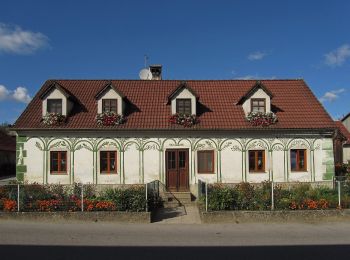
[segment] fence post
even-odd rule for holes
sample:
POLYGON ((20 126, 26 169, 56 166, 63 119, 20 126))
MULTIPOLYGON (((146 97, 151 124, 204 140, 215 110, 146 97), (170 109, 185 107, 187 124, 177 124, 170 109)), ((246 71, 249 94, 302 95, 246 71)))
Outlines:
POLYGON ((83 213, 84 209, 84 200, 83 202, 84 197, 83 186, 84 186, 82 182, 81 187, 81 210, 83 213))
POLYGON ((338 182, 338 207, 341 208, 341 188, 340 181, 336 181, 338 182))
POLYGON ((272 180, 271 185, 271 210, 274 210, 275 206, 274 208, 274 183, 272 180))
POLYGON ((205 192, 206 200, 205 198, 206 207, 205 205, 206 209, 206 213, 208 210, 208 186, 206 181, 205 184, 205 192))
POLYGON ((19 199, 20 195, 19 197, 20 188, 18 183, 17 185, 17 212, 21 211, 20 210, 20 197, 19 199))
POLYGON ((148 212, 148 201, 147 186, 147 182, 145 185, 145 191, 146 203, 145 207, 146 205, 146 212, 148 212))

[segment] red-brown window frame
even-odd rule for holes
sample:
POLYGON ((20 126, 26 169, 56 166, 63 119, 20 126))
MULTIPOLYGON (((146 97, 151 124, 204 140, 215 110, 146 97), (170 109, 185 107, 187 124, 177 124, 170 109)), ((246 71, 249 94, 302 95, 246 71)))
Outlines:
POLYGON ((117 174, 117 165, 118 165, 117 161, 118 157, 117 155, 118 155, 117 151, 100 151, 100 173, 103 174, 117 174), (107 171, 102 171, 101 166, 101 162, 102 158, 101 153, 107 153, 107 171), (115 170, 113 171, 110 170, 111 168, 110 160, 111 156, 110 158, 110 153, 115 153, 115 170))
POLYGON ((298 168, 294 169, 292 167, 291 165, 291 171, 296 172, 303 172, 307 171, 307 150, 305 149, 291 149, 290 152, 290 163, 292 159, 291 157, 292 155, 292 151, 297 151, 296 156, 296 167, 298 168), (299 168, 299 164, 300 158, 299 151, 303 151, 304 155, 304 168, 299 168))
MULTIPOLYGON (((201 151, 197 151, 197 161, 198 173, 203 174, 213 174, 214 172, 214 170, 215 166, 214 168, 215 163, 214 158, 214 150, 199 150, 201 151), (211 153, 212 163, 212 167, 211 169, 207 169, 203 171, 204 170, 200 170, 199 163, 200 165, 199 158, 200 158, 199 155, 201 153, 211 153)), ((207 162, 206 160, 206 164, 207 166, 207 162)))
POLYGON ((50 151, 50 173, 53 174, 67 174, 67 151, 50 151), (52 169, 53 163, 52 164, 53 158, 53 153, 58 153, 57 159, 58 171, 55 171, 52 169), (61 162, 62 156, 62 154, 64 154, 64 156, 65 166, 63 170, 62 168, 61 162))
POLYGON ((265 150, 249 150, 248 153, 248 166, 249 172, 264 173, 265 171, 265 150), (264 169, 258 170, 258 152, 262 152, 263 153, 262 164, 263 164, 262 167, 264 169), (254 153, 255 161, 254 165, 254 169, 252 171, 250 168, 250 153, 254 153))
POLYGON ((62 114, 63 108, 63 103, 62 99, 47 99, 46 103, 47 107, 47 109, 46 107, 48 113, 55 113, 62 114), (55 106, 55 111, 50 111, 51 109, 50 104, 52 105, 51 101, 52 102, 60 102, 60 111, 57 111, 57 106, 55 106))
MULTIPOLYGON (((176 99, 176 113, 181 113, 183 112, 179 112, 179 102, 186 102, 186 101, 190 103, 189 109, 190 109, 189 113, 184 112, 184 114, 190 114, 191 116, 192 112, 192 100, 189 98, 184 98, 180 99, 176 99)), ((185 105, 184 103, 184 107, 185 109, 185 105)))
POLYGON ((264 107, 264 114, 266 111, 266 99, 262 98, 252 98, 251 101, 251 109, 252 113, 254 111, 253 109, 254 107, 261 108, 259 107, 264 107), (254 101, 258 102, 258 103, 262 101, 264 102, 264 105, 263 106, 257 105, 259 106, 254 106, 253 103, 254 101))
POLYGON ((108 112, 109 111, 112 112, 117 113, 118 109, 118 100, 116 99, 102 99, 102 112, 104 112, 107 110, 105 109, 107 105, 109 108, 108 112), (112 108, 111 103, 114 102, 115 102, 115 111, 111 111, 111 106, 112 108), (108 102, 108 106, 107 104, 108 102))

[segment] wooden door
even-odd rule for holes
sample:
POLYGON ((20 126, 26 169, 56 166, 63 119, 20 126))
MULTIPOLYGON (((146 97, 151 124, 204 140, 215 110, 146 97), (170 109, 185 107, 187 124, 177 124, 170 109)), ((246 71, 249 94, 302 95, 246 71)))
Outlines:
POLYGON ((168 191, 188 191, 189 189, 188 155, 188 149, 172 149, 166 151, 166 183, 168 191))

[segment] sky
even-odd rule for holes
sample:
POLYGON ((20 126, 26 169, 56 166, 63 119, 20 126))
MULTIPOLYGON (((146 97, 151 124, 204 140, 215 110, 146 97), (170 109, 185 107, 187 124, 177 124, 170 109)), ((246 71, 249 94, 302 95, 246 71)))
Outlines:
POLYGON ((44 82, 48 79, 138 79, 139 72, 144 66, 144 55, 149 56, 148 64, 163 64, 163 79, 290 79, 303 78, 331 116, 337 120, 350 111, 350 1, 295 0, 291 1, 262 1, 256 0, 228 1, 216 0, 138 1, 134 0, 122 1, 77 1, 1 0, 0 7, 0 122, 14 123, 44 82))

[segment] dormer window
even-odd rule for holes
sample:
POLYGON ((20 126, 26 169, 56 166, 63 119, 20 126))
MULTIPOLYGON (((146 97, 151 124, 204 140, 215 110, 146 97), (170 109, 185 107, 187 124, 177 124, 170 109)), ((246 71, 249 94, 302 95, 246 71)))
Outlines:
POLYGON ((102 99, 102 112, 112 112, 117 113, 118 109, 116 108, 118 108, 117 103, 118 105, 117 99, 102 99))
POLYGON ((266 99, 262 99, 252 98, 251 101, 251 112, 261 112, 265 113, 266 111, 266 99))
POLYGON ((191 108, 192 104, 191 103, 191 99, 176 99, 176 113, 182 114, 186 114, 190 115, 192 114, 192 110, 191 108))
POLYGON ((53 113, 62 114, 62 99, 47 99, 47 112, 49 113, 53 113))

